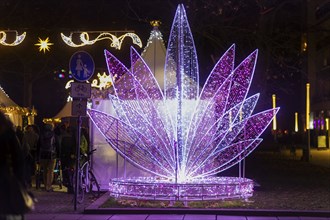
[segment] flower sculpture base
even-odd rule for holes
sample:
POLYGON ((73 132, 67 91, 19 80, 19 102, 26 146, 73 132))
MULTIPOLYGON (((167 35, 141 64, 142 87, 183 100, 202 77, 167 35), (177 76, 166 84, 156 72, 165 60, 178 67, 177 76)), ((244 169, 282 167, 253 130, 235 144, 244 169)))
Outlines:
POLYGON ((120 178, 112 179, 109 184, 110 188, 110 195, 117 197, 126 197, 138 199, 153 200, 191 201, 234 199, 246 199, 252 196, 253 192, 253 182, 251 179, 236 177, 210 177, 196 180, 184 183, 175 183, 174 181, 150 177, 138 177, 134 178, 120 178))

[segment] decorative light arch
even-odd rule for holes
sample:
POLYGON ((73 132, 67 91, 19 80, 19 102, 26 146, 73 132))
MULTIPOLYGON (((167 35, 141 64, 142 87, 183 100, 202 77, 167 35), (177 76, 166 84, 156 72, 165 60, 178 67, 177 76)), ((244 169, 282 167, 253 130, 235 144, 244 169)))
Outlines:
MULTIPOLYGON (((142 42, 140 38, 135 33, 129 32, 128 32, 124 34, 119 37, 109 32, 94 31, 92 32, 71 32, 69 36, 64 35, 66 34, 61 33, 62 40, 69 46, 72 47, 80 47, 88 45, 92 45, 98 41, 105 40, 110 40, 111 42, 110 46, 119 50, 120 50, 124 39, 127 37, 131 38, 134 44, 139 46, 141 49, 142 45, 142 42), (73 43, 73 35, 75 34, 79 34, 79 38, 81 42, 77 43, 73 43), (92 40, 90 40, 90 35, 93 34, 99 34, 92 40)), ((116 31, 112 31, 113 33, 117 33, 116 31)))
POLYGON ((22 43, 24 40, 26 36, 26 32, 23 32, 20 36, 16 30, 11 30, 3 31, 5 30, 0 30, 0 44, 6 46, 16 46, 22 43), (14 33, 15 35, 15 40, 11 43, 7 42, 7 34, 12 34, 14 33))

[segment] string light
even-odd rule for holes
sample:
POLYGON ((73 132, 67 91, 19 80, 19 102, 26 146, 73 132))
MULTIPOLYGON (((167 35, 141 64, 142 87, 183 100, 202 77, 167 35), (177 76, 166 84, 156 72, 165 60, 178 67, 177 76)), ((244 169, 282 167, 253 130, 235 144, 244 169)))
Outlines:
POLYGON ((24 32, 20 35, 19 36, 17 31, 12 31, 8 30, 10 31, 0 31, 0 44, 6 46, 16 46, 22 43, 24 40, 26 36, 26 32, 24 32), (14 32, 15 34, 15 40, 11 43, 6 42, 7 40, 7 33, 12 33, 14 32))
POLYGON ((108 88, 112 86, 112 83, 113 79, 111 79, 111 76, 106 74, 104 71, 103 74, 98 73, 97 75, 98 79, 94 79, 91 84, 92 87, 100 89, 100 90, 108 88))
MULTIPOLYGON (((97 41, 106 40, 106 39, 111 41, 111 42, 110 46, 119 50, 120 50, 124 39, 127 37, 131 38, 134 44, 138 45, 141 49, 142 45, 142 42, 140 38, 134 33, 126 33, 118 37, 108 32, 99 32, 97 33, 98 35, 94 40, 90 40, 90 37, 88 32, 80 32, 79 36, 81 43, 74 43, 72 37, 73 39, 73 33, 71 32, 69 36, 67 36, 62 33, 61 34, 62 39, 68 46, 73 47, 80 47, 88 45, 91 45, 97 42, 97 41)), ((95 33, 96 32, 93 32, 91 33, 95 33)))
POLYGON ((0 85, 0 93, 1 93, 9 99, 7 100, 11 100, 8 103, 3 103, 5 102, 0 103, 0 111, 7 114, 12 114, 27 115, 32 114, 36 115, 36 112, 34 108, 32 112, 27 108, 21 107, 17 105, 12 101, 9 96, 0 85))
POLYGON ((184 8, 181 4, 177 10, 174 20, 167 49, 165 68, 165 85, 163 93, 155 77, 143 59, 134 48, 131 48, 131 69, 126 68, 114 55, 105 50, 105 55, 110 75, 116 75, 119 79, 113 82, 113 94, 109 95, 116 113, 116 117, 112 115, 93 109, 87 110, 90 118, 106 139, 109 144, 121 155, 138 167, 152 174, 152 177, 116 178, 110 181, 110 193, 115 196, 126 196, 140 199, 197 200, 229 198, 249 198, 253 193, 253 181, 247 178, 235 177, 215 177, 215 175, 237 164, 253 151, 263 141, 259 137, 271 122, 277 112, 278 108, 268 110, 252 115, 260 94, 247 97, 254 73, 258 51, 254 51, 234 69, 235 45, 231 46, 220 59, 211 72, 201 92, 199 90, 199 71, 197 61, 197 55, 184 8))

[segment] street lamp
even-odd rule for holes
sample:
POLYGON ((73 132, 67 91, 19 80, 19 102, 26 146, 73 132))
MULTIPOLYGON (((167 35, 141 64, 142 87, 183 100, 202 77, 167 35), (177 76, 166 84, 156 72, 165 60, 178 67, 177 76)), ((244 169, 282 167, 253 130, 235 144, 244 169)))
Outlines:
POLYGON ((298 112, 295 112, 295 127, 294 131, 297 132, 299 131, 298 126, 298 112))
POLYGON ((303 159, 308 162, 310 157, 310 83, 307 83, 306 86, 306 121, 307 139, 307 147, 304 149, 303 154, 303 159))
MULTIPOLYGON (((274 136, 274 139, 276 142, 277 138, 277 133, 276 135, 277 126, 276 115, 274 115, 272 128, 274 136)), ((276 107, 276 96, 274 93, 272 96, 272 106, 274 110, 276 107)))

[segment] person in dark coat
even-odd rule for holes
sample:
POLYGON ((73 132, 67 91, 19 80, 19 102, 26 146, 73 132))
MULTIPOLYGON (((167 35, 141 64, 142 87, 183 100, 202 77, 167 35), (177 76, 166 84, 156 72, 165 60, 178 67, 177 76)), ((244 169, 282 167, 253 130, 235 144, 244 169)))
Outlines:
POLYGON ((28 186, 30 187, 32 186, 31 177, 35 172, 35 166, 37 155, 37 148, 39 137, 39 136, 35 131, 32 125, 27 125, 24 133, 22 142, 23 150, 27 153, 25 154, 26 168, 26 181, 28 186))
POLYGON ((46 191, 51 192, 49 191, 53 191, 52 185, 54 178, 54 169, 56 164, 57 152, 59 147, 58 146, 58 141, 57 137, 56 137, 53 129, 53 125, 49 124, 45 124, 39 138, 39 156, 40 166, 43 171, 43 180, 45 187, 46 191))
POLYGON ((12 197, 11 192, 12 187, 17 186, 17 190, 19 190, 18 184, 25 188, 24 181, 24 153, 20 143, 16 135, 14 127, 10 119, 6 117, 4 113, 0 112, 0 173, 0 220, 5 219, 24 219, 24 212, 21 210, 16 210, 18 209, 15 202, 12 197), (17 181, 20 183, 14 182, 12 181, 17 181))

